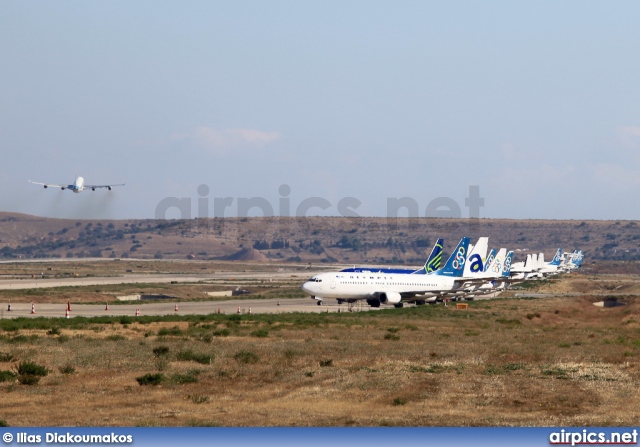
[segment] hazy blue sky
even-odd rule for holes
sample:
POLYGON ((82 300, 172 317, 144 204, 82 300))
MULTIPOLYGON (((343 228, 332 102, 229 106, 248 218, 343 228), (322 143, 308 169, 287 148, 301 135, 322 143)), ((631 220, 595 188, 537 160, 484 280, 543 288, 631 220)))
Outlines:
POLYGON ((337 215, 337 201, 346 196, 360 199, 359 215, 387 215, 387 198, 411 196, 419 205, 421 216, 433 198, 447 196, 459 203, 464 217, 469 185, 478 185, 485 200, 482 217, 604 219, 640 219, 638 197, 640 182, 640 1, 547 1, 255 1, 0 1, 0 144, 2 159, 0 210, 56 217, 151 218, 163 197, 190 198, 197 216, 198 186, 206 183, 211 217, 215 197, 235 198, 225 215, 236 215, 238 198, 262 196, 278 211, 281 184, 289 185, 291 213, 306 197, 324 197, 332 206, 321 215, 337 215), (30 185, 26 180, 71 183, 76 173, 91 183, 127 183, 122 189, 77 194, 30 185))

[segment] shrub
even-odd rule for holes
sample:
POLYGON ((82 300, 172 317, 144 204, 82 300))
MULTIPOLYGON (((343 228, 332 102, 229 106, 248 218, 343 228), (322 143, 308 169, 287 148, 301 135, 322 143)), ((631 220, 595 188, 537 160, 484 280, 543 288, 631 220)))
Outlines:
POLYGON ((18 376, 14 372, 6 370, 0 370, 0 383, 3 382, 12 381, 18 376))
POLYGON ((329 367, 333 366, 333 360, 331 359, 320 360, 319 365, 322 367, 329 367))
POLYGON ((112 341, 118 341, 125 340, 125 337, 119 334, 114 334, 107 336, 106 339, 112 341))
POLYGON ((221 336, 225 337, 230 335, 230 332, 227 328, 221 330, 217 330, 213 332, 213 336, 221 336))
POLYGON ((144 375, 136 378, 136 380, 141 386, 152 385, 158 385, 165 380, 164 374, 160 373, 151 374, 153 373, 148 373, 144 375))
POLYGON ((21 376, 26 375, 41 376, 45 376, 48 374, 48 370, 44 366, 31 362, 21 362, 17 368, 17 373, 21 376))
POLYGON ((251 333, 252 336, 260 338, 264 338, 268 337, 269 333, 269 331, 265 329, 259 329, 252 332, 251 333))
POLYGON ((47 331, 47 335, 60 335, 61 333, 60 329, 58 327, 54 327, 47 331))
POLYGON ((161 328, 158 332, 158 336, 178 336, 183 335, 182 331, 179 327, 175 326, 171 328, 161 328))
POLYGON ((14 360, 15 358, 12 354, 8 353, 0 352, 0 362, 10 362, 14 360))
POLYGON ((258 355, 252 352, 248 351, 240 351, 234 355, 235 360, 241 363, 248 364, 253 364, 257 363, 259 359, 258 355))
POLYGON ((26 385, 35 385, 39 382, 40 378, 40 377, 33 375, 19 375, 18 380, 21 384, 26 385))
POLYGON ((169 352, 169 347, 165 346, 159 346, 155 348, 153 348, 153 351, 152 351, 155 357, 159 357, 167 355, 169 352))
POLYGON ((209 396, 197 395, 191 395, 193 396, 189 396, 192 402, 196 404, 200 404, 209 402, 209 396))
POLYGON ((0 427, 9 427, 9 426, 6 420, 0 420, 0 427))
POLYGON ((204 354, 197 354, 190 350, 185 351, 180 351, 176 357, 178 361, 194 361, 198 363, 205 364, 211 364, 213 357, 212 355, 204 354))
POLYGON ((72 366, 68 364, 64 366, 59 368, 60 373, 67 375, 69 375, 75 373, 75 368, 72 366))
POLYGON ((406 401, 408 400, 401 398, 398 397, 393 400, 393 405, 396 406, 400 405, 404 405, 408 402, 406 401))
POLYGON ((180 385, 190 383, 194 383, 198 382, 198 378, 193 375, 189 374, 179 374, 177 373, 173 375, 172 376, 171 380, 175 383, 180 385))

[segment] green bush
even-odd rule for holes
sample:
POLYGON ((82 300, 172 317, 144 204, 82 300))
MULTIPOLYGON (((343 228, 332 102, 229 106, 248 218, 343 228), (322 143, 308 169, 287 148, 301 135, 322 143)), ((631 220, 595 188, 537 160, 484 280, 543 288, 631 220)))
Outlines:
POLYGON ((31 375, 19 375, 18 380, 21 384, 26 385, 35 385, 39 382, 40 378, 39 376, 31 375))
POLYGON ((251 333, 252 336, 260 338, 265 338, 269 336, 269 331, 265 329, 259 329, 252 332, 251 333))
POLYGON ((18 375, 13 372, 8 370, 0 370, 0 383, 3 382, 13 381, 17 376, 18 375))
POLYGON ((31 362, 21 362, 17 368, 17 373, 22 376, 25 375, 41 376, 45 376, 48 374, 48 370, 44 366, 31 362))
POLYGON ((58 327, 54 327, 47 331, 47 335, 60 335, 61 333, 60 329, 58 327))
POLYGON ((179 336, 183 335, 183 332, 179 327, 175 326, 171 328, 161 328, 158 332, 157 336, 179 336))
POLYGON ((141 386, 152 385, 158 385, 165 380, 165 376, 161 373, 157 373, 153 374, 152 373, 148 373, 144 375, 136 378, 136 380, 141 386))
POLYGON ((183 384, 192 383, 196 383, 198 382, 198 378, 193 375, 189 374, 179 374, 177 373, 172 375, 171 379, 174 383, 182 385, 183 384))
POLYGON ((191 350, 184 351, 180 351, 176 356, 178 361, 194 361, 198 363, 205 364, 211 364, 213 359, 213 355, 203 354, 199 354, 195 353, 191 350))
POLYGON ((155 348, 154 347, 152 351, 155 357, 157 357, 166 356, 169 352, 169 347, 165 346, 159 346, 155 348))
POLYGON ((240 352, 236 353, 234 357, 236 361, 246 364, 253 364, 257 363, 259 359, 258 355, 252 352, 248 351, 238 351, 240 352))
POLYGON ((60 373, 67 375, 69 375, 75 373, 75 369, 73 366, 69 365, 66 365, 59 368, 60 373))
POLYGON ((0 352, 0 362, 10 362, 14 360, 15 358, 12 354, 3 352, 0 352))
POLYGON ((230 335, 230 332, 227 328, 221 330, 217 330, 213 332, 213 336, 221 336, 225 337, 230 335))
POLYGON ((319 365, 322 367, 329 367, 333 366, 333 360, 331 359, 320 360, 319 365))

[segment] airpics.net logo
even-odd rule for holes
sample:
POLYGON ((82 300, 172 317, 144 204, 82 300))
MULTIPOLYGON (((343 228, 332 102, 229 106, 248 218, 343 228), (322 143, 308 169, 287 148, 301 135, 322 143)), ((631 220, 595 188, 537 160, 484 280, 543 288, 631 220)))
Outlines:
POLYGON ((638 441, 638 434, 636 429, 627 431, 613 432, 608 432, 595 431, 584 429, 580 431, 562 430, 558 432, 552 432, 549 436, 549 445, 569 445, 573 446, 580 445, 637 445, 638 441))
MULTIPOLYGON (((192 197, 165 197, 155 207, 155 219, 167 219, 169 215, 173 216, 178 215, 180 219, 204 218, 245 217, 255 216, 272 217, 306 217, 326 213, 343 217, 363 217, 357 212, 364 202, 355 197, 343 197, 335 204, 323 197, 308 197, 295 204, 291 203, 291 186, 284 184, 279 187, 279 196, 276 207, 266 197, 210 197, 211 190, 208 185, 202 184, 197 187, 198 197, 194 206, 192 197)), ((463 218, 462 206, 451 197, 438 197, 431 200, 421 213, 421 207, 416 199, 409 197, 387 197, 385 217, 392 219, 401 217, 414 218, 420 217, 437 218, 463 218)), ((468 211, 468 218, 480 219, 480 210, 485 204, 484 198, 480 196, 480 186, 470 184, 468 195, 463 202, 468 211)))

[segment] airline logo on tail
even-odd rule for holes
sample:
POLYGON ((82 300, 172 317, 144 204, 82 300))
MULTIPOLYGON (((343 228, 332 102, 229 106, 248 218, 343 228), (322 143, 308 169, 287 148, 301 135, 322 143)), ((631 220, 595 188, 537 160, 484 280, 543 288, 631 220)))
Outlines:
POLYGON ((513 251, 510 251, 507 255, 505 259, 502 271, 502 276, 504 276, 509 277, 510 275, 512 260, 514 253, 513 251))
POLYGON ((472 273, 476 273, 485 271, 484 270, 484 266, 483 265, 481 256, 478 254, 474 254, 469 257, 468 261, 470 264, 470 269, 472 273))
POLYGON ((553 259, 549 264, 550 265, 560 265, 561 260, 562 256, 562 249, 560 248, 559 247, 553 259))
POLYGON ((489 254, 485 262, 483 271, 486 273, 489 267, 492 263, 495 258, 496 254, 496 250, 494 249, 492 249, 489 254))
POLYGON ((458 277, 462 276, 466 259, 470 238, 464 236, 449 258, 446 264, 443 268, 432 273, 436 275, 458 277))
POLYGON ((430 273, 435 271, 439 269, 441 265, 442 261, 443 239, 438 239, 424 267, 425 273, 430 273))

